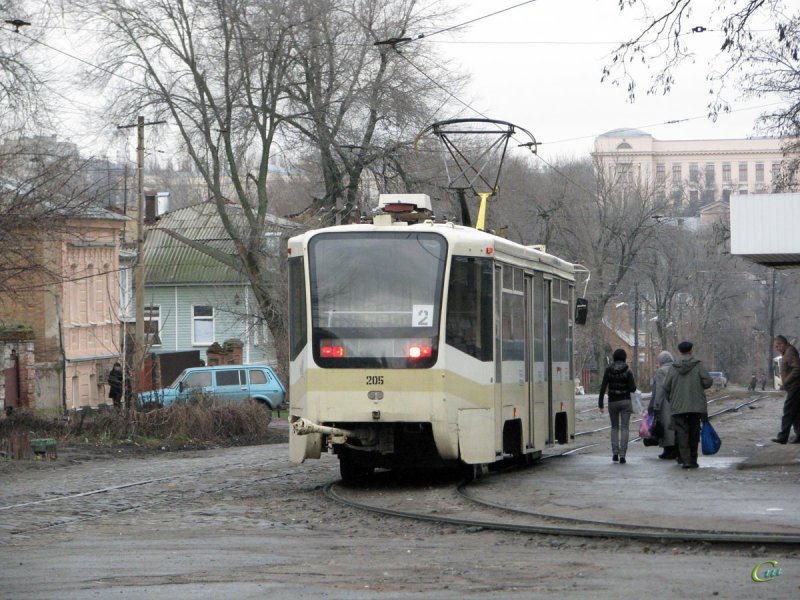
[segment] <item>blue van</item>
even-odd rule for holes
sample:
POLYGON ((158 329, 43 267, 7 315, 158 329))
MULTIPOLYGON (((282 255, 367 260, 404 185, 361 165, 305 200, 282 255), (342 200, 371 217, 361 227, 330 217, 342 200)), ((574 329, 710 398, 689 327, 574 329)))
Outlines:
POLYGON ((139 393, 140 406, 155 405, 167 406, 176 402, 187 402, 198 397, 208 397, 223 402, 240 402, 252 399, 271 409, 276 409, 285 402, 286 395, 285 388, 270 367, 257 365, 221 365, 185 369, 168 388, 139 393))

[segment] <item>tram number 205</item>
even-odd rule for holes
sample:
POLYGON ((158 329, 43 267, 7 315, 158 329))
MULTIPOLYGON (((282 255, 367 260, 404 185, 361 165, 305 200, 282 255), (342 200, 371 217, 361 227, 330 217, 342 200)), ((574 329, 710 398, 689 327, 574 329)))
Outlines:
POLYGON ((381 375, 366 375, 366 385, 384 385, 384 377, 381 375))

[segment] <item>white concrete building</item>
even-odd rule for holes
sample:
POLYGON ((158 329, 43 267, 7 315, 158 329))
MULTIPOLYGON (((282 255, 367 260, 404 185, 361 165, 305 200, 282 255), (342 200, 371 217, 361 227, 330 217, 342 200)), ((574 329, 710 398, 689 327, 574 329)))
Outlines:
POLYGON ((768 193, 775 191, 775 184, 779 179, 783 157, 781 150, 783 140, 776 138, 674 140, 657 140, 649 133, 636 129, 615 129, 596 138, 593 156, 601 161, 609 174, 626 180, 646 183, 672 198, 676 205, 704 206, 717 201, 728 202, 732 194, 768 193))

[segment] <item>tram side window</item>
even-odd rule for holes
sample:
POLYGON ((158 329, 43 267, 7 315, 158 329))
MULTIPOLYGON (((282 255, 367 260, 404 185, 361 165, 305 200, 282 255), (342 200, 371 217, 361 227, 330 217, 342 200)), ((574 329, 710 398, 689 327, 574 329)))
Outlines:
POLYGON ((492 341, 493 337, 493 300, 492 264, 491 260, 462 257, 454 257, 451 267, 448 295, 446 338, 446 343, 484 362, 493 361, 492 341))
POLYGON ((569 287, 567 283, 559 280, 554 280, 552 286, 552 359, 554 363, 568 363, 570 359, 569 302, 569 287))
POLYGON ((306 344, 307 340, 306 315, 306 302, 304 268, 304 259, 302 257, 289 259, 289 292, 290 298, 289 311, 290 360, 294 360, 306 344))

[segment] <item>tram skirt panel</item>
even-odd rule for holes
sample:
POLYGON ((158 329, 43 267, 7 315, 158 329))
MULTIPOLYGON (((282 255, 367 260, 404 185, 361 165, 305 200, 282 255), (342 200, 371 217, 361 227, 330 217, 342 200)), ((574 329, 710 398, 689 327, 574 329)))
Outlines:
POLYGON ((495 447, 494 417, 491 410, 485 409, 460 409, 458 413, 458 428, 460 455, 461 460, 468 464, 484 464, 494 462, 496 458, 495 447))

